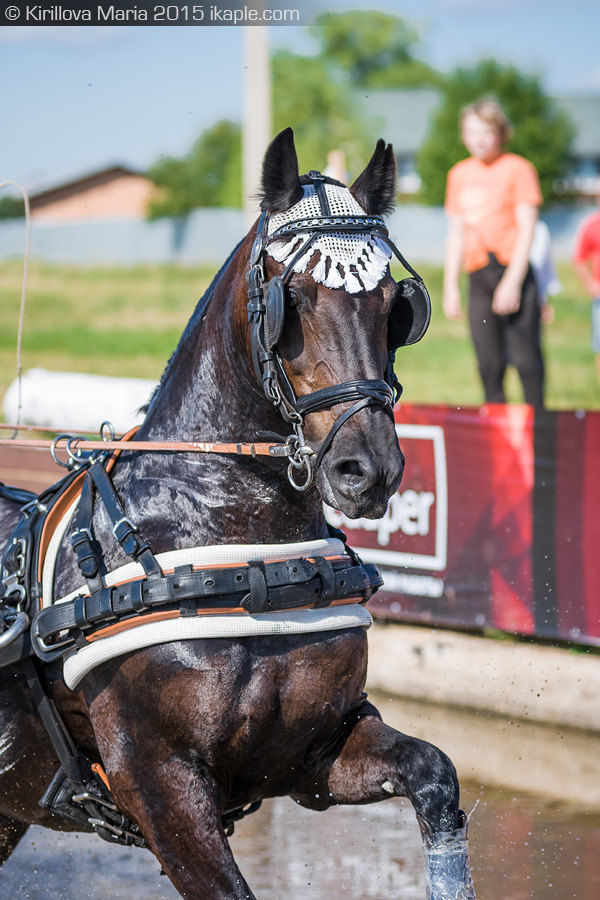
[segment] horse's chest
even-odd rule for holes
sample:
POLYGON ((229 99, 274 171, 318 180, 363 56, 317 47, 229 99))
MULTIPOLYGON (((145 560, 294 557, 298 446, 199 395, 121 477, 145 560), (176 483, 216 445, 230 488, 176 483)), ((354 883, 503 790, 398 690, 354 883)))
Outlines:
POLYGON ((363 629, 353 629, 324 639, 315 637, 310 640, 299 636, 294 640, 286 638, 288 649, 282 653, 282 639, 271 638, 252 643, 245 653, 237 658, 230 674, 212 682, 211 691, 213 698, 220 696, 223 717, 218 729, 222 753, 224 739, 234 754, 246 759, 249 752, 257 751, 259 755, 267 748, 277 747, 279 759, 296 758, 302 750, 320 739, 327 740, 346 710, 357 703, 363 690, 366 670, 366 641, 363 629))

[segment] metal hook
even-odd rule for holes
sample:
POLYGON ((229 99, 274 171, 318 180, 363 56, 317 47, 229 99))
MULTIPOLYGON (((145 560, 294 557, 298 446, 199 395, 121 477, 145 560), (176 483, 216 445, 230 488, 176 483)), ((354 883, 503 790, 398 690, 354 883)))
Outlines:
POLYGON ((61 433, 55 437, 51 444, 50 451, 53 460, 58 466, 69 469, 70 465, 69 461, 62 461, 57 456, 58 445, 61 440, 70 441, 68 440, 73 440, 74 436, 68 433, 61 433))
POLYGON ((108 420, 104 420, 100 426, 99 432, 100 438, 104 441, 115 441, 115 430, 113 424, 108 420))
POLYGON ((69 467, 78 469, 83 461, 80 448, 73 450, 71 446, 74 441, 87 441, 89 438, 70 436, 66 442, 66 449, 69 459, 69 467))
POLYGON ((312 485, 314 477, 314 469, 311 458, 314 454, 313 449, 305 443, 302 427, 298 424, 294 424, 295 434, 289 436, 286 442, 289 460, 287 475, 289 482, 294 488, 300 492, 305 492, 312 485), (298 482, 294 477, 294 469, 306 469, 306 478, 304 482, 298 482))

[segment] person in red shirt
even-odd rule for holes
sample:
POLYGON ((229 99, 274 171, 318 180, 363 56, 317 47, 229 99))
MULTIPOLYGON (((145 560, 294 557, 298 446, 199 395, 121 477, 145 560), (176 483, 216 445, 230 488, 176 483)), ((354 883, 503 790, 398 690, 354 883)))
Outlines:
POLYGON ((513 363, 520 377, 526 401, 537 408, 543 408, 544 368, 540 342, 540 311, 535 280, 530 266, 529 255, 542 198, 537 173, 533 165, 522 157, 506 151, 505 146, 512 134, 512 128, 501 107, 493 100, 483 99, 463 109, 460 120, 462 140, 471 156, 454 165, 448 174, 445 207, 450 220, 445 262, 443 308, 448 318, 458 321, 462 316, 459 280, 463 266, 469 274, 469 321, 486 402, 505 402, 503 383, 507 363, 513 363))
POLYGON ((587 217, 580 227, 576 238, 574 254, 574 263, 575 269, 584 287, 591 298, 592 332, 592 348, 596 355, 596 363, 598 378, 600 382, 600 209, 597 212, 587 217))

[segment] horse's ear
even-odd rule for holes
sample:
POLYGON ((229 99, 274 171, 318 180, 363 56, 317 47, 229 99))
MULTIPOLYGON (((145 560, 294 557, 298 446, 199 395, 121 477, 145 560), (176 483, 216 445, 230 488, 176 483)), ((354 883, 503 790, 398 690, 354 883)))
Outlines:
POLYGON ((269 212, 283 212, 288 210, 304 196, 299 176, 298 162, 292 129, 288 127, 277 135, 270 144, 266 151, 263 162, 261 202, 261 210, 269 212))
POLYGON ((385 145, 385 141, 379 138, 374 152, 365 170, 359 175, 350 188, 351 192, 357 201, 368 215, 384 215, 392 211, 394 205, 395 195, 396 165, 392 144, 385 145))

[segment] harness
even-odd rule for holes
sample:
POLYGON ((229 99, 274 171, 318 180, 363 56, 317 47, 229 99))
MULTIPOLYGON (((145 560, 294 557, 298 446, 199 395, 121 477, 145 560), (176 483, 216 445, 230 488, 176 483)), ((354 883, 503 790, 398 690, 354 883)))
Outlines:
MULTIPOLYGON (((40 801, 40 806, 114 843, 148 846, 137 826, 120 813, 111 796, 108 780, 100 764, 89 761, 76 747, 45 688, 41 665, 64 659, 64 680, 72 690, 88 671, 101 662, 140 646, 197 636, 224 636, 217 626, 237 619, 243 627, 232 633, 260 634, 331 630, 370 625, 370 615, 362 606, 382 582, 375 566, 363 564, 344 542, 342 533, 332 529, 330 539, 297 545, 298 553, 285 553, 276 545, 270 545, 270 559, 250 558, 245 563, 208 565, 178 560, 194 558, 194 550, 174 551, 156 556, 124 509, 109 475, 119 453, 95 451, 59 482, 37 497, 23 490, 0 485, 0 497, 26 504, 7 544, 0 571, 0 618, 5 629, 0 636, 0 667, 21 664, 40 715, 62 765, 40 801), (85 585, 57 603, 48 606, 44 593, 44 561, 60 518, 66 518, 79 497, 69 536, 85 585), (133 562, 116 572, 102 575, 102 552, 95 538, 92 521, 95 496, 99 498, 109 514, 114 538, 133 562)), ((247 808, 228 811, 221 817, 225 830, 231 835, 235 822, 258 807, 254 804, 247 808)), ((247 548, 251 555, 262 556, 262 545, 247 548)))
MULTIPOLYGON (((65 680, 70 689, 97 663, 133 648, 122 636, 135 632, 138 646, 184 638, 183 624, 194 624, 194 636, 212 635, 210 628, 219 618, 251 624, 248 634, 336 629, 369 625, 371 619, 363 606, 383 582, 375 565, 365 565, 346 544, 343 533, 330 528, 330 538, 316 547, 306 544, 286 553, 277 546, 268 558, 255 547, 246 558, 219 565, 185 551, 155 555, 124 508, 109 475, 122 449, 179 449, 256 455, 258 451, 288 458, 288 479, 297 490, 306 491, 340 427, 361 409, 380 404, 391 417, 394 401, 402 390, 393 373, 394 350, 422 338, 430 319, 429 297, 421 279, 390 240, 382 219, 376 216, 336 216, 329 211, 323 176, 314 171, 307 177, 315 185, 322 215, 293 221, 268 234, 269 213, 261 214, 247 278, 253 366, 266 395, 293 430, 283 445, 154 444, 109 441, 89 442, 84 452, 76 438, 66 437, 71 470, 55 485, 39 495, 0 485, 0 496, 22 505, 21 515, 7 543, 0 569, 0 668, 20 663, 61 765, 39 805, 114 843, 148 846, 136 824, 127 820, 114 804, 103 768, 87 759, 74 744, 46 690, 40 666, 63 659, 65 680), (370 233, 383 239, 413 277, 402 280, 388 330, 389 358, 385 378, 348 381, 297 398, 285 373, 278 349, 285 315, 285 289, 296 261, 321 232, 332 231, 346 233, 370 233), (70 519, 77 504, 69 539, 85 584, 54 605, 45 601, 44 561, 50 544, 59 545, 61 536, 51 537, 58 521, 70 519), (101 500, 112 523, 112 536, 132 562, 114 573, 104 572, 102 549, 93 533, 94 498, 101 500), (352 404, 334 423, 317 454, 304 442, 304 416, 342 403, 352 404), (264 257, 268 246, 281 237, 307 233, 307 239, 279 276, 265 281, 264 257)), ((261 805, 255 804, 223 814, 223 825, 229 835, 236 821, 261 805)))

